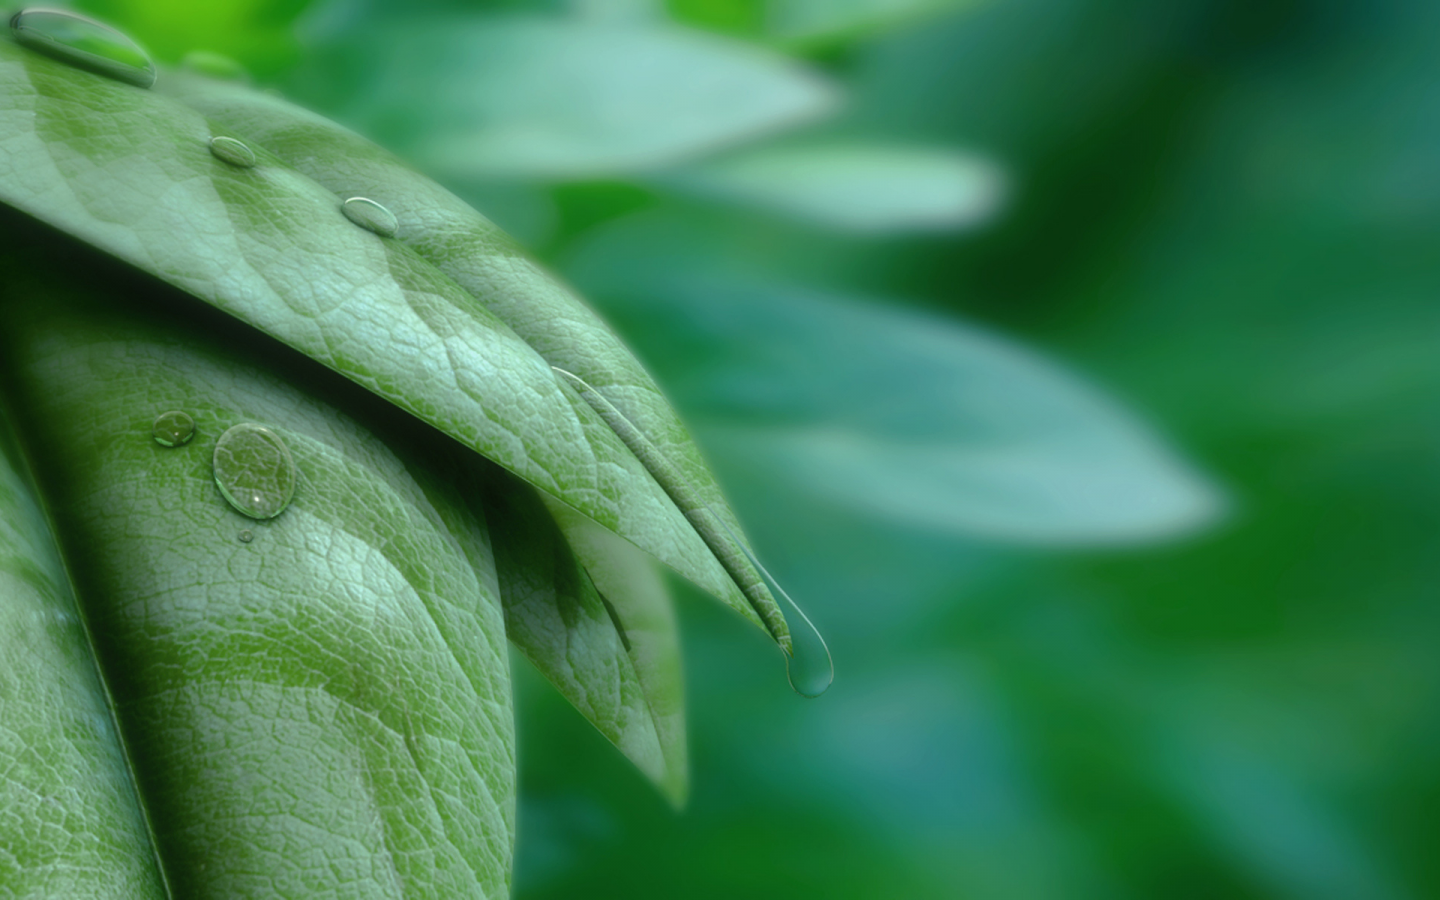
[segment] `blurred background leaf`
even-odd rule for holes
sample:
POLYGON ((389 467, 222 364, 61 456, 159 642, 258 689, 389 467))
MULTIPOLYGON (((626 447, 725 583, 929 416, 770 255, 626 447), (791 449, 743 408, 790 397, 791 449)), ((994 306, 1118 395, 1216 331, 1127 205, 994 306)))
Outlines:
POLYGON ((658 177, 663 185, 737 204, 751 205, 817 225, 863 234, 876 234, 951 230, 981 224, 995 212, 1003 197, 1005 179, 994 162, 949 151, 839 143, 811 145, 770 147, 733 154, 658 177))
POLYGON ((564 272, 622 328, 693 420, 761 554, 826 633, 839 665, 836 687, 814 704, 793 699, 764 641, 707 604, 681 602, 694 766, 691 808, 679 817, 527 665, 519 665, 522 793, 516 897, 736 898, 1417 898, 1439 895, 1440 721, 1440 305, 1440 8, 1427 0, 1174 0, 997 0, 991 3, 823 0, 428 0, 405 10, 360 0, 281 6, 252 1, 178 12, 146 0, 87 4, 172 60, 197 47, 235 56, 256 76, 408 153, 564 272), (889 478, 920 479, 921 467, 893 465, 895 437, 923 434, 963 448, 974 424, 1008 422, 1005 465, 1040 459, 1061 479, 1017 479, 1030 493, 915 495, 900 515, 889 478), (759 436, 824 422, 880 444, 890 465, 801 466, 759 436), (1133 540, 1101 551, 1014 543, 1063 524, 1067 543, 1133 540), (1078 519, 1047 516, 1080 480, 1100 473, 1078 519), (1077 404, 1108 439, 1064 450, 1077 404))
POLYGON ((341 118, 440 175, 453 178, 516 177, 563 179, 628 172, 666 164, 810 120, 833 109, 834 91, 818 76, 778 56, 746 44, 667 26, 583 22, 551 17, 482 18, 453 16, 435 19, 394 18, 346 35, 312 58, 310 65, 344 73, 323 97, 308 98, 334 109, 341 118))

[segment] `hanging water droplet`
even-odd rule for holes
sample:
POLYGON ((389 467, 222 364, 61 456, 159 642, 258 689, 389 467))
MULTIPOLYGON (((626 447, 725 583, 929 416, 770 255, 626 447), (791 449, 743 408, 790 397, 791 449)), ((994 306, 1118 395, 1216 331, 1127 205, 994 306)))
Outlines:
POLYGON ((833 658, 823 637, 805 613, 768 571, 723 518, 707 507, 706 511, 718 522, 766 582, 772 593, 784 600, 795 614, 795 618, 785 617, 790 627, 791 647, 786 656, 787 679, 795 692, 807 698, 819 697, 830 687, 834 679, 834 667, 833 658))
POLYGON ((195 434, 196 426, 193 418, 183 411, 172 410, 162 413, 156 417, 152 425, 152 435, 155 441, 163 446, 171 448, 181 446, 189 442, 195 434))
POLYGON ((238 536, 239 541, 243 543, 249 543, 253 541, 253 533, 248 530, 242 530, 238 536))
POLYGON ((267 519, 279 515, 292 500, 298 479, 298 471, 288 447, 278 435, 269 429, 253 423, 242 423, 227 430, 216 443, 213 459, 214 479, 223 496, 239 512, 254 519, 267 519))
POLYGON ((343 201, 342 210, 347 218, 354 223, 383 237, 393 237, 398 229, 398 223, 394 214, 381 204, 363 197, 353 197, 343 201))
POLYGON ((70 64, 143 88, 150 88, 156 80, 156 68, 147 53, 126 35, 102 23, 62 10, 31 8, 16 13, 10 20, 10 27, 17 41, 23 45, 70 64))
POLYGON ((828 690, 834 679, 834 663, 826 642, 808 617, 771 578, 773 588, 787 601, 794 612, 798 614, 799 622, 791 621, 792 651, 786 658, 787 677, 793 690, 802 696, 809 698, 818 697, 828 690))
POLYGON ((209 144, 209 149, 213 156, 222 161, 238 168, 250 168, 256 165, 256 158, 254 152, 243 142, 234 138, 223 136, 211 137, 209 144))

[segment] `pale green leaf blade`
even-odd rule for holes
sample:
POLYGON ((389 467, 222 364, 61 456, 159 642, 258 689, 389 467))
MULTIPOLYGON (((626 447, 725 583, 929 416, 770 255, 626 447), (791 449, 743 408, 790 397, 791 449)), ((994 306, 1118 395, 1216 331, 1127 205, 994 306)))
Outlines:
MULTIPOLYGON (((665 492, 587 403, 560 386, 546 361, 474 298, 402 242, 383 239, 350 223, 339 211, 341 198, 256 148, 261 165, 245 170, 214 159, 205 148, 214 129, 200 114, 172 100, 81 72, 0 40, 0 199, 165 279, 289 344, 441 429, 619 533, 759 622, 721 564, 665 492), (86 114, 96 104, 107 111, 99 125, 86 114)), ((771 633, 783 639, 783 626, 769 621, 771 633)))
POLYGON ((108 897, 138 900, 165 896, 153 849, 108 702, 64 567, 8 423, 0 417, 0 883, 8 895, 19 897, 108 897))
POLYGON ((670 25, 607 23, 534 17, 466 18, 387 23, 362 39, 347 34, 346 53, 329 66, 351 76, 342 87, 344 98, 330 98, 325 106, 351 125, 383 141, 427 169, 450 177, 516 177, 558 179, 612 175, 666 165, 821 117, 837 107, 837 92, 827 81, 792 60, 751 45, 670 25))
POLYGON ((68 266, 28 251, 5 286, 3 378, 64 545, 173 895, 313 897, 342 883, 349 897, 507 897, 514 826, 514 738, 503 620, 485 526, 468 513, 423 445, 440 439, 365 392, 192 300, 86 252, 75 267, 75 248, 66 246, 68 266), (288 509, 262 522, 240 515, 218 492, 211 461, 217 436, 244 421, 261 423, 283 437, 299 468, 299 486, 288 509), (155 414, 174 408, 191 414, 199 427, 189 444, 166 448, 150 435, 155 414), (77 268, 95 274, 59 289, 77 268))
POLYGON ((367 140, 319 116, 246 87, 191 76, 172 79, 168 89, 206 117, 272 153, 298 171, 337 193, 358 192, 387 206, 403 224, 395 237, 454 281, 534 348, 550 365, 578 376, 613 408, 621 433, 630 424, 641 437, 623 440, 689 520, 731 576, 727 578, 693 567, 671 566, 743 612, 753 607, 769 630, 783 642, 789 631, 772 595, 727 534, 744 534, 705 460, 659 387, 604 321, 572 291, 525 256, 506 235, 460 199, 367 140), (720 518, 722 528, 707 527, 709 515, 720 518), (646 453, 651 446, 660 459, 658 464, 646 453))
POLYGON ((659 184, 727 202, 757 207, 830 229, 864 235, 961 230, 983 224, 999 210, 1005 192, 1004 175, 993 162, 947 150, 838 143, 760 148, 701 163, 656 178, 659 184))
POLYGON ((584 716, 676 804, 683 804, 687 787, 683 700, 677 632, 667 591, 645 555, 618 538, 602 559, 592 562, 595 579, 577 557, 570 532, 563 533, 534 489, 498 472, 484 494, 487 519, 505 524, 493 530, 497 568, 509 639, 584 716))
POLYGON ((628 649, 649 705, 665 762, 665 778, 660 787, 675 804, 683 804, 688 793, 688 760, 681 650, 674 606, 662 576, 649 558, 611 532, 571 509, 541 495, 578 559, 612 611, 628 641, 628 649))
POLYGON ((1025 541, 1068 543, 1113 543, 1167 538, 1212 524, 1227 504, 1212 481, 1175 453, 1147 424, 1073 373, 1008 340, 962 322, 724 271, 724 263, 669 249, 695 239, 678 237, 671 219, 658 215, 637 217, 594 238, 575 258, 571 271, 597 295, 622 327, 629 322, 639 349, 678 385, 702 436, 738 468, 766 475, 771 488, 840 503, 847 508, 935 530, 1025 541), (664 263, 637 267, 639 257, 664 263))

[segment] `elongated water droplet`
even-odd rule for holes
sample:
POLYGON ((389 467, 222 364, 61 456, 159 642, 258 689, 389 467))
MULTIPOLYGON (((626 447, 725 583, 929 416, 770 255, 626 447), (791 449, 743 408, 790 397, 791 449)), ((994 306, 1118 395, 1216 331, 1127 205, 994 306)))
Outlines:
POLYGON ((211 137, 208 148, 214 157, 230 165, 240 168, 250 168, 256 165, 256 158, 254 152, 243 142, 234 138, 223 136, 211 137))
POLYGON ((213 459, 214 479, 223 496, 239 512, 254 519, 267 519, 279 515, 292 500, 298 479, 298 471, 288 448, 281 437, 269 429, 253 423, 242 423, 227 430, 216 443, 213 459))
POLYGON ((62 10, 31 8, 22 10, 11 18, 10 25, 16 40, 23 45, 70 64, 108 77, 144 88, 152 87, 156 79, 156 68, 147 53, 126 35, 102 23, 62 10))
POLYGON ((152 435, 155 441, 165 447, 177 447, 188 443, 195 434, 196 426, 193 418, 183 411, 173 410, 162 413, 156 417, 152 425, 152 435))
POLYGON ((348 219, 354 223, 383 237, 393 237, 397 231, 398 223, 394 214, 381 204, 363 197, 352 197, 343 202, 342 210, 348 219))
POLYGON ((823 637, 805 613, 761 563, 724 519, 707 506, 706 511, 717 521, 764 579, 774 595, 781 597, 796 615, 793 619, 787 616, 792 644, 790 652, 786 656, 787 677, 793 690, 802 696, 812 698, 820 696, 830 687, 834 679, 833 658, 823 637))

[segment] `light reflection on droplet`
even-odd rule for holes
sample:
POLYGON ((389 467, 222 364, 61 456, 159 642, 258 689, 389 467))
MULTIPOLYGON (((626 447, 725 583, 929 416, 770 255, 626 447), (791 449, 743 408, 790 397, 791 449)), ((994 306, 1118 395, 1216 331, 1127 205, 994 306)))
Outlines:
POLYGON ((256 156, 249 146, 237 139, 225 136, 217 136, 211 138, 209 142, 210 153, 218 159, 232 166, 239 168, 250 168, 256 166, 256 156))
POLYGON ((239 512, 254 519, 267 519, 279 515, 288 505, 293 497, 298 480, 298 470, 289 449, 279 435, 267 428, 253 423, 242 423, 227 430, 216 442, 213 459, 214 479, 223 496, 239 512))
POLYGON ((353 223, 383 237, 393 237, 398 229, 398 222, 393 213, 381 204, 364 197, 351 197, 343 202, 342 212, 353 223))

